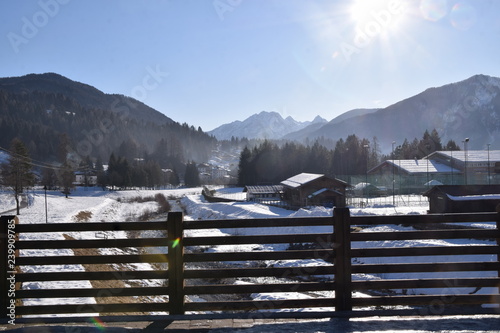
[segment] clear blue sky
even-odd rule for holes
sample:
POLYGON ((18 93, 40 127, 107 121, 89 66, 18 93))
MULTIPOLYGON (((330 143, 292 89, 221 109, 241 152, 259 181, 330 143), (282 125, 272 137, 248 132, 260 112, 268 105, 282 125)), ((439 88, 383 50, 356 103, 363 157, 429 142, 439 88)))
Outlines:
POLYGON ((431 87, 459 81, 476 74, 500 76, 500 0, 349 0, 35 0, 2 0, 0 4, 0 76, 19 76, 31 73, 56 72, 74 80, 89 84, 107 93, 119 93, 137 98, 177 121, 210 130, 224 123, 241 120, 261 111, 275 111, 300 121, 312 120, 317 114, 329 120, 350 109, 384 107, 431 87))

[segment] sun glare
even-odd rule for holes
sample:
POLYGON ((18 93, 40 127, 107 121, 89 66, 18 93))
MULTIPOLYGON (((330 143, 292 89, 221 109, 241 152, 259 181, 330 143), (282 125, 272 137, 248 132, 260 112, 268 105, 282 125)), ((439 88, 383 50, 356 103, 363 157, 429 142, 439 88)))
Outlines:
POLYGON ((349 10, 351 20, 355 23, 357 29, 379 29, 385 31, 389 29, 393 30, 397 30, 402 21, 405 10, 404 1, 402 0, 354 0, 349 10))

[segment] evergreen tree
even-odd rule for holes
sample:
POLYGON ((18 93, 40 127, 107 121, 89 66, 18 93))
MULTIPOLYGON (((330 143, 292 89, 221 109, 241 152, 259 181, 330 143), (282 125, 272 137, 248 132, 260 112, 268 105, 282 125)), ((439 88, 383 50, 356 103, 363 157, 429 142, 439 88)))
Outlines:
POLYGON ((256 185, 253 181, 253 170, 251 170, 251 158, 252 156, 250 151, 246 145, 240 154, 238 174, 238 186, 252 185, 256 185))
POLYGON ((62 193, 66 195, 65 196, 67 199, 68 197, 71 192, 71 188, 73 187, 74 175, 74 171, 71 167, 69 163, 65 162, 62 167, 61 177, 60 181, 63 189, 62 193))
POLYGON ((195 162, 190 162, 186 165, 185 178, 185 185, 188 187, 196 187, 201 185, 200 179, 199 176, 199 172, 195 162))
POLYGON ((32 163, 27 148, 21 140, 16 138, 12 140, 10 147, 10 155, 7 162, 2 165, 2 181, 3 185, 11 189, 15 199, 17 215, 20 215, 20 196, 24 191, 27 188, 34 185, 34 175, 32 172, 32 163))
POLYGON ((180 183, 180 182, 178 174, 175 169, 172 170, 166 173, 166 183, 174 186, 178 186, 180 183))
POLYGON ((443 149, 443 150, 450 151, 460 151, 461 149, 459 145, 453 140, 449 140, 443 149))

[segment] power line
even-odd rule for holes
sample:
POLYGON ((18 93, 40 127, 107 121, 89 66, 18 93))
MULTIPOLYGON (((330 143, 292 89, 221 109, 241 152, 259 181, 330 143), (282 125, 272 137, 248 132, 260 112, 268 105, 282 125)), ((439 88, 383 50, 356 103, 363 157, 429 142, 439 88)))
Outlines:
POLYGON ((30 158, 10 151, 9 150, 2 147, 0 147, 0 150, 5 152, 12 156, 14 156, 21 159, 24 159, 28 162, 30 162, 32 165, 37 166, 43 168, 57 170, 63 170, 64 168, 59 166, 39 161, 30 158), (29 160, 26 160, 26 159, 30 159, 29 160))

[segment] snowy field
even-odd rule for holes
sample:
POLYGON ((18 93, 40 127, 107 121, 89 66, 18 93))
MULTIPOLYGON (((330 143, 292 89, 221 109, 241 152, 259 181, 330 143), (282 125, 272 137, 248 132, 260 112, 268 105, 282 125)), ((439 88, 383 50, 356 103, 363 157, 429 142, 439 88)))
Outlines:
MULTIPOLYGON (((202 219, 240 219, 286 217, 329 216, 333 214, 332 209, 318 207, 307 210, 292 211, 258 204, 246 203, 207 203, 201 198, 201 188, 189 189, 142 191, 137 190, 112 192, 80 188, 67 199, 58 192, 47 192, 48 223, 55 223, 77 221, 80 212, 87 212, 88 222, 108 222, 132 220, 148 210, 155 210, 156 202, 130 203, 127 199, 138 197, 149 197, 161 192, 169 199, 178 198, 182 206, 174 205, 174 210, 185 209, 185 219, 197 220, 202 219)), ((351 208, 351 216, 364 215, 425 214, 428 208, 427 199, 415 198, 412 205, 395 207, 368 201, 366 208, 351 208)), ((20 223, 45 223, 45 197, 42 189, 28 192, 27 199, 28 207, 21 209, 20 223)), ((402 241, 370 242, 359 244, 353 244, 353 247, 374 247, 425 246, 441 245, 452 246, 467 244, 473 244, 471 240, 450 240, 420 241, 402 241)), ((81 281, 77 285, 73 282, 33 282, 24 284, 22 288, 93 288, 89 281, 81 281)), ((266 248, 257 244, 248 246, 217 246, 209 251, 251 251, 257 248, 264 250, 284 250, 283 245, 266 245, 266 248)), ((393 258, 363 258, 354 263, 381 264, 385 262, 429 262, 427 257, 401 258, 393 258)), ((256 300, 270 299, 310 298, 310 295, 295 293, 268 293, 251 295, 256 300)), ((26 267, 27 271, 33 272, 48 271, 82 271, 84 267, 77 265, 55 266, 44 266, 26 267)), ((320 259, 279 262, 266 261, 266 265, 283 266, 328 265, 320 259)), ((374 276, 354 276, 354 279, 408 278, 428 278, 436 276, 421 273, 420 275, 397 274, 374 276)), ((275 233, 332 232, 331 227, 316 227, 305 230, 301 228, 281 228, 275 233)), ((10 194, 4 191, 0 196, 0 211, 4 212, 15 208, 15 203, 10 194)), ((460 294, 475 293, 494 293, 498 291, 493 288, 484 288, 477 290, 462 288, 451 289, 447 288, 446 293, 460 294)), ((71 255, 72 250, 56 250, 41 252, 33 250, 25 250, 20 255, 54 255, 58 254, 71 255)), ((92 304, 96 301, 90 297, 80 299, 50 299, 52 303, 92 304)), ((412 229, 410 227, 394 226, 377 226, 363 230, 387 232, 412 229)), ((237 230, 203 230, 203 236, 242 233, 241 229, 237 230)), ((441 256, 439 260, 445 262, 455 262, 471 260, 469 256, 441 256)), ((94 233, 66 233, 75 238, 95 238, 94 233)), ((474 256, 474 260, 489 261, 497 260, 494 256, 474 256)), ((478 273, 445 273, 452 277, 467 277, 478 273)), ((223 193, 235 196, 241 196, 241 189, 234 189, 223 193)), ((25 303, 35 305, 48 301, 41 299, 33 299, 25 303)), ((122 239, 126 235, 116 232, 106 236, 122 239)), ((27 234, 26 239, 38 239, 45 235, 27 234)), ((260 234, 263 230, 243 229, 250 234, 260 234)), ((433 294, 440 291, 419 289, 418 293, 428 293, 433 294)), ((487 241, 474 241, 474 244, 494 244, 487 241)), ((138 269, 147 270, 154 268, 146 264, 138 269)), ((53 238, 64 239, 63 235, 51 234, 53 238)), ((482 276, 495 276, 484 272, 482 276)), ((417 291, 404 291, 410 295, 417 291)), ((265 230, 266 233, 273 233, 273 230, 265 230)), ((485 223, 482 227, 492 227, 485 223)), ((110 249, 106 249, 106 254, 110 254, 110 249)), ((157 284, 151 280, 152 286, 157 284)), ((306 311, 319 309, 303 309, 306 311)), ((444 272, 440 277, 446 276, 444 272)))

